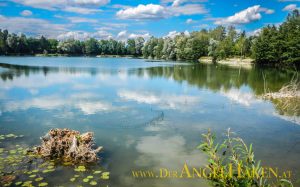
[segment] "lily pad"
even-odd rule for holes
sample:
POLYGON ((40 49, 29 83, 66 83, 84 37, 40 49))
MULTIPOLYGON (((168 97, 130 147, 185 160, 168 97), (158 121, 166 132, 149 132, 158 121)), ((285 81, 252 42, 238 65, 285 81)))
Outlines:
POLYGON ((39 183, 38 186, 40 187, 47 186, 49 184, 45 182, 41 182, 43 183, 39 183))
POLYGON ((77 179, 75 178, 71 178, 70 181, 73 182, 77 179))
POLYGON ((100 174, 102 172, 99 170, 97 171, 95 171, 94 174, 100 174))
POLYGON ((83 181, 84 182, 86 183, 90 181, 89 180, 88 178, 84 178, 83 181))
POLYGON ((94 177, 92 176, 88 176, 85 178, 91 179, 94 177))
POLYGON ((31 178, 35 178, 37 176, 34 174, 29 176, 31 178))
POLYGON ((44 177, 38 177, 40 178, 36 178, 35 181, 38 182, 44 179, 42 178, 44 177))
POLYGON ((107 172, 103 172, 101 178, 106 180, 109 179, 109 174, 111 173, 107 172))
POLYGON ((94 186, 98 184, 97 183, 96 181, 92 181, 91 180, 90 185, 94 186))
POLYGON ((20 182, 16 182, 15 185, 18 186, 22 184, 24 182, 18 181, 20 182))

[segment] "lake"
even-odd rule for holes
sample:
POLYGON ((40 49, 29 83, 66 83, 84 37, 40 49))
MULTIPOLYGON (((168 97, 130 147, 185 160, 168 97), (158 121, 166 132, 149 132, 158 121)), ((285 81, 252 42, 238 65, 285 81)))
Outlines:
MULTIPOLYGON (((277 91, 284 85, 290 81, 294 75, 293 71, 255 67, 251 69, 239 68, 217 65, 208 65, 196 63, 163 62, 148 61, 143 59, 119 58, 58 57, 0 57, 0 134, 6 134, 25 135, 19 138, 1 140, 0 148, 13 148, 16 144, 25 147, 31 147, 40 143, 40 139, 50 128, 70 128, 82 132, 94 131, 95 143, 104 147, 104 151, 100 154, 101 160, 98 167, 111 173, 109 180, 96 181, 103 186, 134 186, 138 187, 147 186, 209 186, 204 179, 191 179, 159 178, 137 179, 132 176, 132 170, 148 170, 158 171, 162 168, 181 171, 185 162, 191 167, 202 167, 207 163, 206 156, 195 148, 201 143, 201 134, 206 132, 209 127, 219 138, 224 138, 226 130, 230 128, 248 144, 253 143, 256 160, 262 160, 262 165, 267 166, 277 167, 281 170, 291 170, 294 178, 299 178, 300 164, 300 123, 299 116, 292 115, 289 111, 272 101, 260 99, 266 88, 271 91, 277 91)), ((54 172, 41 174, 46 179, 50 186, 73 186, 86 184, 80 180, 69 181, 74 174, 74 166, 58 166, 54 172)))

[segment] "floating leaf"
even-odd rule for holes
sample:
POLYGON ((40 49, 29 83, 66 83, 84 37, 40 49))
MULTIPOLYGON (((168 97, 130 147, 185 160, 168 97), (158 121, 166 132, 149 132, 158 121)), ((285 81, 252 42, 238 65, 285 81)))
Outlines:
POLYGON ((54 167, 55 166, 51 165, 46 168, 50 169, 53 169, 54 167))
POLYGON ((90 181, 89 180, 88 178, 84 178, 83 181, 84 182, 86 183, 90 181))
POLYGON ((17 151, 15 150, 10 150, 9 153, 12 154, 16 154, 17 151))
POLYGON ((49 184, 45 182, 41 182, 43 183, 39 183, 38 186, 40 187, 47 186, 49 184))
POLYGON ((75 178, 71 178, 70 181, 73 182, 77 179, 75 178))
POLYGON ((44 179, 42 178, 44 177, 38 177, 40 178, 36 178, 35 181, 38 182, 44 179))
POLYGON ((99 170, 97 171, 95 171, 94 174, 100 174, 102 172, 99 170))
POLYGON ((109 174, 111 173, 107 172, 103 172, 101 178, 106 180, 109 179, 109 174))
POLYGON ((96 181, 92 181, 91 180, 90 185, 94 186, 98 184, 97 183, 96 181))
POLYGON ((40 170, 34 169, 36 170, 32 170, 32 173, 36 173, 40 170))
POLYGON ((34 174, 29 176, 31 178, 35 178, 37 176, 34 174))
POLYGON ((81 172, 87 171, 86 170, 85 166, 79 166, 73 170, 81 172))
POLYGON ((17 186, 22 184, 24 182, 18 181, 20 182, 16 182, 15 185, 17 186))
POLYGON ((85 178, 91 179, 94 177, 92 176, 88 176, 85 178))
POLYGON ((80 176, 78 175, 74 175, 75 178, 78 178, 80 176))

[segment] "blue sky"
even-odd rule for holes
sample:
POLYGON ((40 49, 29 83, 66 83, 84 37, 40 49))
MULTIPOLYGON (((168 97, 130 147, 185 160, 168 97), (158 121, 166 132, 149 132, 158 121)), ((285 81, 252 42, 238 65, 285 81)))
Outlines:
POLYGON ((141 0, 137 1, 129 0, 4 0, 0 1, 0 29, 7 29, 11 32, 20 33, 24 33, 33 36, 37 36, 44 35, 51 38, 65 39, 68 38, 85 39, 91 37, 102 39, 114 38, 120 40, 142 36, 147 38, 151 36, 162 37, 167 35, 172 36, 184 31, 189 32, 206 28, 213 28, 221 24, 225 26, 234 25, 237 29, 246 31, 250 34, 255 32, 262 27, 268 24, 279 24, 283 22, 289 11, 300 7, 300 0, 155 0, 151 1, 141 0))

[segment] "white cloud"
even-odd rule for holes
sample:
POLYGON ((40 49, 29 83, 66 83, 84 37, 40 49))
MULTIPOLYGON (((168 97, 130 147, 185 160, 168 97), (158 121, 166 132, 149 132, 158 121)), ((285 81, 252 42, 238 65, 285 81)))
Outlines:
POLYGON ((170 7, 170 11, 173 13, 171 14, 177 16, 182 15, 189 15, 202 14, 207 13, 207 11, 204 7, 203 5, 197 4, 185 4, 187 5, 172 7, 170 7))
POLYGON ((125 9, 118 11, 116 15, 120 18, 123 19, 159 19, 163 18, 168 17, 169 13, 168 12, 164 7, 160 5, 151 4, 143 5, 141 4, 136 7, 133 7, 125 9))
POLYGON ((300 2, 300 0, 279 0, 279 2, 300 2))
POLYGON ((77 7, 67 7, 63 9, 64 11, 69 12, 77 13, 82 14, 91 14, 99 12, 102 12, 102 10, 98 9, 87 8, 77 7))
POLYGON ((187 19, 186 22, 186 24, 190 24, 194 23, 193 19, 187 19))
POLYGON ((260 28, 258 29, 257 29, 248 33, 248 35, 253 36, 257 36, 261 33, 262 29, 260 28))
POLYGON ((261 8, 260 5, 254 5, 256 6, 249 7, 246 9, 236 13, 232 16, 226 17, 228 18, 221 18, 216 20, 218 21, 215 21, 215 24, 244 24, 259 20, 262 18, 261 12, 268 14, 275 12, 273 10, 265 8, 261 8))
POLYGON ((187 30, 183 32, 171 31, 167 34, 164 38, 168 37, 173 39, 174 38, 179 35, 184 34, 185 36, 189 36, 190 35, 189 30, 188 32, 187 30))
POLYGON ((0 15, 0 28, 8 29, 10 32, 19 33, 19 32, 24 33, 31 35, 35 35, 39 36, 43 35, 47 37, 54 38, 58 35, 62 33, 67 31, 68 29, 67 30, 68 25, 62 24, 55 24, 43 19, 32 18, 16 17, 7 17, 0 15))
POLYGON ((79 17, 68 17, 67 19, 71 21, 69 22, 76 23, 97 23, 98 21, 99 20, 89 18, 79 17))
POLYGON ((79 5, 83 5, 98 6, 102 6, 107 4, 111 1, 109 0, 74 0, 75 3, 79 5))
POLYGON ((122 41, 126 41, 128 39, 134 39, 140 37, 142 37, 146 40, 150 38, 151 37, 149 33, 139 34, 133 33, 129 33, 125 30, 121 31, 117 34, 116 39, 122 41))
POLYGON ((101 39, 109 39, 113 37, 114 36, 110 33, 105 31, 99 31, 92 33, 80 31, 72 31, 68 32, 61 34, 57 36, 57 39, 62 41, 70 39, 81 40, 81 41, 86 40, 90 38, 101 39))
POLYGON ((36 8, 51 10, 61 10, 69 12, 74 12, 84 14, 89 14, 98 12, 100 11, 94 8, 97 7, 102 6, 107 4, 111 1, 109 0, 11 0, 15 2, 22 4, 26 6, 30 6, 36 8), (82 7, 80 6, 84 6, 84 8, 82 7))
POLYGON ((31 16, 32 14, 33 13, 29 10, 25 10, 20 13, 22 16, 31 16))
POLYGON ((166 7, 161 5, 151 4, 143 5, 141 4, 136 7, 132 7, 123 9, 118 11, 116 14, 117 17, 121 19, 125 19, 144 20, 151 20, 167 18, 173 16, 187 15, 202 14, 207 12, 203 5, 197 4, 187 4, 180 6, 166 6, 166 7))
POLYGON ((296 9, 297 9, 297 5, 295 4, 291 4, 286 6, 281 10, 286 11, 292 11, 296 9))

